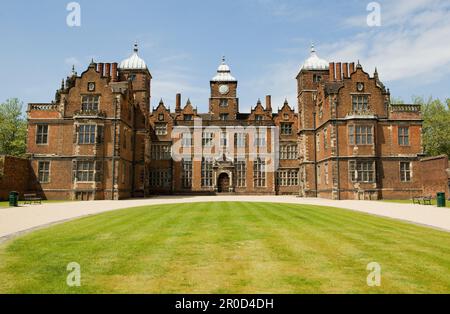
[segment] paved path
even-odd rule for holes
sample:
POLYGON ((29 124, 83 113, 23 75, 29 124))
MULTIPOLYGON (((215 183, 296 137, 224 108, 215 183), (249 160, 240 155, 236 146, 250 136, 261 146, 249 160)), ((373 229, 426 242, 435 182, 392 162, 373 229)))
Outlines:
POLYGON ((343 208, 402 220, 445 230, 450 232, 450 208, 439 208, 432 206, 423 206, 419 205, 390 203, 371 201, 355 201, 351 200, 337 201, 322 199, 304 199, 291 196, 217 196, 175 197, 160 197, 148 199, 117 201, 103 201, 56 203, 14 208, 6 208, 0 209, 0 241, 17 234, 56 223, 109 211, 147 205, 182 203, 227 201, 285 203, 318 205, 343 208))

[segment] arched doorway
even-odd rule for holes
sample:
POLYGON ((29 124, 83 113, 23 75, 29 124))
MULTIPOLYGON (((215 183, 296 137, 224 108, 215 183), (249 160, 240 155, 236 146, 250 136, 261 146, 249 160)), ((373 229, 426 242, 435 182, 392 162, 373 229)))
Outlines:
POLYGON ((221 193, 228 193, 230 190, 230 178, 228 174, 227 173, 223 173, 219 175, 218 182, 217 187, 218 185, 218 192, 221 193))

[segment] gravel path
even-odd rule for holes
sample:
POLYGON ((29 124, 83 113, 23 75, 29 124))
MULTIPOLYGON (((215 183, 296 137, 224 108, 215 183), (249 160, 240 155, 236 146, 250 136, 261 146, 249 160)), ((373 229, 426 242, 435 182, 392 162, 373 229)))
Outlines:
POLYGON ((450 209, 427 206, 369 201, 356 201, 350 200, 338 201, 323 199, 305 199, 292 196, 204 196, 182 197, 174 196, 170 197, 159 197, 148 199, 143 199, 119 201, 106 201, 76 202, 47 204, 14 208, 8 208, 0 209, 0 242, 13 236, 57 223, 114 210, 149 205, 184 203, 228 201, 251 202, 263 202, 303 204, 337 207, 397 219, 441 229, 450 232, 450 209))

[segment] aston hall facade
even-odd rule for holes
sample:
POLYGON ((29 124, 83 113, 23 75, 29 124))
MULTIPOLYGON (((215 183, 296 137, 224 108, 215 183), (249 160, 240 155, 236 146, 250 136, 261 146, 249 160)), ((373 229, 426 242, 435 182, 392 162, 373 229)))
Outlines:
POLYGON ((296 79, 298 96, 295 104, 284 103, 273 105, 271 95, 256 101, 249 113, 240 112, 238 82, 224 58, 210 82, 209 111, 202 114, 189 99, 183 100, 181 94, 174 95, 174 105, 161 100, 155 108, 150 107, 152 76, 136 45, 131 56, 120 63, 91 63, 81 75, 74 71, 63 81, 51 103, 32 103, 28 105, 28 149, 33 175, 32 190, 49 199, 97 200, 108 199, 122 199, 174 194, 201 194, 298 195, 302 197, 322 197, 334 199, 361 199, 406 198, 421 194, 422 188, 420 159, 423 152, 421 138, 422 118, 420 106, 391 104, 389 91, 380 80, 378 72, 369 75, 359 63, 331 63, 319 58, 313 46, 310 56, 302 65, 296 79))

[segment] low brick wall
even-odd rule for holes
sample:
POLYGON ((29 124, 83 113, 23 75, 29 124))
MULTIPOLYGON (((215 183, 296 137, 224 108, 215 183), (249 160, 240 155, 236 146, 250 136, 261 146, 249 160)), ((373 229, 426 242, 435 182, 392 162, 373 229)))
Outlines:
POLYGON ((30 176, 32 172, 30 166, 29 160, 27 159, 20 158, 8 156, 0 156, 0 200, 7 200, 9 196, 9 192, 16 191, 20 193, 20 197, 29 190, 30 176))
POLYGON ((450 196, 450 189, 449 185, 450 181, 450 169, 449 158, 445 155, 440 156, 425 158, 421 160, 422 181, 423 189, 423 195, 429 196, 436 197, 436 193, 441 192, 445 192, 448 199, 450 196))

